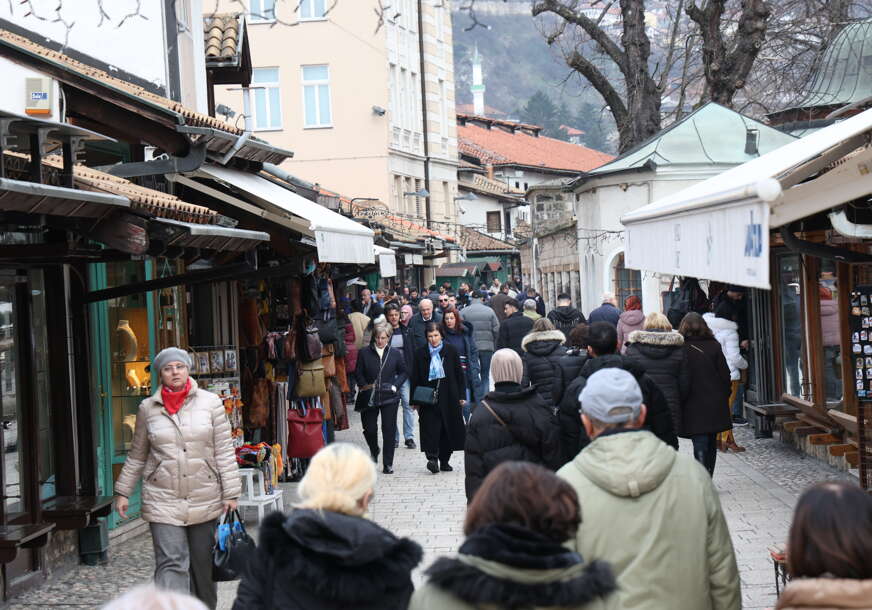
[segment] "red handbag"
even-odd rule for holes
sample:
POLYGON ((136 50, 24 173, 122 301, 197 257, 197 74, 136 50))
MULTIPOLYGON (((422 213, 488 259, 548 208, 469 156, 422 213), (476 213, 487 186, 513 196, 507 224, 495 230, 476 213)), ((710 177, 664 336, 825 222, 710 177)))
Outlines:
POLYGON ((289 409, 287 417, 288 423, 288 435, 287 454, 289 458, 310 458, 325 445, 322 431, 323 419, 323 411, 319 408, 294 407, 289 409))

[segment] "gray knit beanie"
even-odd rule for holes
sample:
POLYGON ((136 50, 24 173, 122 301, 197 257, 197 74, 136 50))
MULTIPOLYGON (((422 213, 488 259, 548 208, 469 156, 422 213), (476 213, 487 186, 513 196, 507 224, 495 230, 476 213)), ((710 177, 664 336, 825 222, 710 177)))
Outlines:
POLYGON ((161 371, 163 367, 172 362, 180 362, 184 364, 190 369, 192 366, 192 361, 188 352, 176 347, 170 347, 159 352, 155 357, 152 364, 152 370, 159 372, 161 371))

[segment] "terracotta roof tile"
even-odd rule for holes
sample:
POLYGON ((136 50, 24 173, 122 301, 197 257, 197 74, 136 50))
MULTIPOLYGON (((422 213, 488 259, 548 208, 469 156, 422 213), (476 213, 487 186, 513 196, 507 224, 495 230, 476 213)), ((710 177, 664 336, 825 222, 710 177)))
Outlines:
POLYGON ((477 230, 467 227, 462 227, 460 234, 460 245, 468 251, 493 250, 513 250, 514 246, 504 241, 497 239, 477 230))
POLYGON ((231 60, 237 58, 239 47, 239 34, 242 27, 239 13, 224 13, 204 16, 204 47, 207 60, 212 59, 231 60))
POLYGON ((458 182, 458 186, 463 187, 470 187, 480 191, 491 193, 498 195, 513 196, 522 196, 526 193, 522 190, 512 188, 507 184, 501 181, 490 179, 483 175, 475 173, 470 181, 462 180, 458 182))
POLYGON ((66 70, 77 73, 98 81, 107 86, 164 108, 184 117, 186 124, 199 127, 207 127, 238 135, 244 133, 241 129, 218 119, 192 110, 177 102, 156 94, 139 86, 111 75, 105 71, 76 60, 62 53, 50 49, 4 29, 0 29, 0 39, 7 44, 18 48, 26 52, 40 56, 47 61, 57 65, 66 70))
POLYGON ((489 129, 469 124, 457 126, 458 138, 458 148, 461 153, 478 159, 483 163, 498 165, 503 164, 512 164, 581 172, 591 170, 612 160, 612 156, 586 147, 543 136, 535 137, 521 131, 511 133, 499 128, 489 129))

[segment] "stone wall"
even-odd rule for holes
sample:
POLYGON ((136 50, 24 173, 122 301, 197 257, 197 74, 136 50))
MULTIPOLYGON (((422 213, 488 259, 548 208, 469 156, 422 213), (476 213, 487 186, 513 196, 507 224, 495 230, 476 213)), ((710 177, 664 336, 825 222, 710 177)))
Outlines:
MULTIPOLYGON (((575 223, 538 238, 537 276, 537 290, 542 296, 549 309, 555 305, 557 295, 564 292, 570 294, 574 304, 580 303, 580 279, 578 261, 578 255, 575 223)), ((533 277, 533 259, 530 241, 520 249, 524 284, 528 285, 533 277)))

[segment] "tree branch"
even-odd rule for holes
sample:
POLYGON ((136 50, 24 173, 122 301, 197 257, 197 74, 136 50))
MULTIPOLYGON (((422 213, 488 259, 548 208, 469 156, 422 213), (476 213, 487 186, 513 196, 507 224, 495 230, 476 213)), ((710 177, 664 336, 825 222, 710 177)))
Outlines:
POLYGON ((632 132, 632 128, 627 107, 621 96, 601 70, 586 58, 576 49, 565 59, 568 65, 587 79, 607 103, 614 118, 622 139, 632 132))

